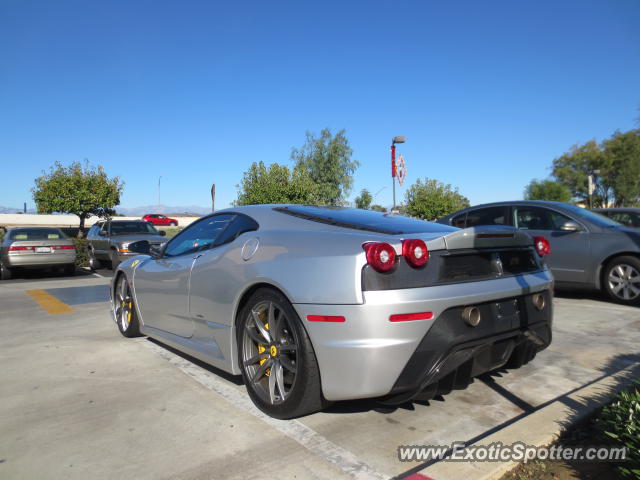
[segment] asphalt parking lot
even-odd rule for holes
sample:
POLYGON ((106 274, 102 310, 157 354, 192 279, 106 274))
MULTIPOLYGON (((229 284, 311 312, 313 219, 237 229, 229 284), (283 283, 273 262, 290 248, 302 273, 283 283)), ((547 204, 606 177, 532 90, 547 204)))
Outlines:
POLYGON ((340 402, 325 411, 293 421, 278 421, 262 415, 250 402, 239 377, 229 376, 146 338, 130 340, 121 336, 109 316, 107 299, 110 271, 81 272, 75 277, 25 275, 0 284, 0 342, 3 367, 0 371, 0 478, 169 478, 192 479, 227 478, 408 478, 428 465, 398 461, 397 450, 399 445, 448 445, 455 441, 474 442, 516 424, 547 405, 617 372, 637 368, 640 360, 640 309, 611 304, 594 295, 562 294, 555 299, 554 342, 531 363, 519 370, 497 372, 475 380, 469 388, 423 403, 412 403, 396 409, 381 408, 373 401, 340 402))

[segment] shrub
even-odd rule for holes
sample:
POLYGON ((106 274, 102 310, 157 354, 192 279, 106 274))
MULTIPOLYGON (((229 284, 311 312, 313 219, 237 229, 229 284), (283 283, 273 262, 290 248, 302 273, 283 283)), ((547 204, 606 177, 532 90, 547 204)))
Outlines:
POLYGON ((618 394, 610 404, 604 407, 596 419, 596 426, 608 442, 616 446, 625 446, 628 450, 628 459, 617 467, 622 478, 635 479, 640 479, 640 382, 636 382, 635 386, 630 390, 618 394))
POLYGON ((80 267, 88 266, 88 241, 85 239, 72 238, 76 248, 76 265, 80 267))

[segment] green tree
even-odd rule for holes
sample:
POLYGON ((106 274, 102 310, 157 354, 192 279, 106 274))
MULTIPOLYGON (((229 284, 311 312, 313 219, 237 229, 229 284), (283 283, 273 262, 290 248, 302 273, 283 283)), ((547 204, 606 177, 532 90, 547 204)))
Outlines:
POLYGON ((386 209, 383 207, 377 204, 375 204, 370 207, 370 210, 380 212, 386 212, 386 209))
POLYGON ((458 192, 458 189, 434 179, 425 178, 423 183, 419 178, 415 184, 411 185, 405 193, 406 207, 406 213, 414 217, 429 220, 433 220, 470 206, 469 200, 458 192))
POLYGON ((35 179, 35 185, 32 189, 33 196, 39 213, 69 213, 77 215, 80 219, 79 238, 84 235, 84 226, 86 218, 92 215, 104 217, 114 214, 114 206, 119 205, 124 184, 119 177, 108 178, 102 166, 92 166, 85 160, 84 165, 80 162, 73 162, 69 167, 64 167, 57 161, 48 173, 43 171, 43 175, 35 179))
POLYGON ((240 185, 237 185, 238 195, 235 205, 267 204, 276 203, 309 204, 317 203, 318 187, 312 180, 307 171, 301 168, 295 168, 291 172, 287 166, 274 163, 267 167, 262 161, 258 163, 254 162, 244 174, 240 185))
POLYGON ((546 200, 562 202, 570 202, 572 197, 571 193, 567 187, 561 183, 557 181, 547 179, 543 180, 538 180, 534 179, 525 187, 524 196, 524 200, 546 200))
POLYGON ((600 172, 594 176, 595 191, 592 197, 594 207, 606 207, 613 198, 613 186, 611 178, 612 168, 612 158, 606 154, 602 147, 593 140, 581 145, 573 146, 570 151, 553 160, 553 176, 570 190, 572 197, 586 205, 589 199, 588 186, 588 174, 596 169, 600 172))
POLYGON ((369 191, 367 189, 363 189, 358 197, 355 198, 355 202, 356 208, 361 209, 369 209, 373 198, 369 191))
POLYGON ((608 157, 612 167, 610 174, 610 179, 614 195, 614 204, 616 207, 627 206, 635 206, 640 205, 640 128, 623 133, 617 132, 609 139, 604 141, 603 145, 605 153, 608 157))
POLYGON ((343 204, 352 187, 353 179, 352 175, 359 165, 358 160, 350 160, 353 152, 345 135, 345 130, 340 130, 334 137, 329 129, 325 127, 317 138, 312 132, 306 132, 306 141, 302 148, 292 150, 291 158, 295 163, 296 168, 306 169, 313 181, 318 187, 318 203, 329 205, 339 205, 343 204))

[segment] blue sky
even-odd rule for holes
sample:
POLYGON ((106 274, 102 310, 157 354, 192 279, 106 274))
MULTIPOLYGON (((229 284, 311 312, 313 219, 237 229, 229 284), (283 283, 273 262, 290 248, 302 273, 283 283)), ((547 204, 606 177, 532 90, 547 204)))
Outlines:
POLYGON ((2 0, 0 6, 0 205, 20 207, 25 200, 31 207, 33 179, 57 160, 65 164, 86 158, 125 180, 122 207, 157 204, 158 178, 162 174, 161 200, 164 205, 210 205, 209 186, 217 184, 217 208, 228 206, 236 197, 236 186, 252 161, 288 164, 291 148, 303 145, 306 130, 345 129, 361 167, 356 171, 351 200, 363 187, 378 193, 376 203, 391 205, 389 146, 392 136, 405 135, 408 142, 398 148, 408 165, 408 181, 397 192, 398 200, 417 178, 431 177, 455 186, 474 203, 522 198, 523 187, 533 178, 547 177, 552 160, 577 143, 638 127, 640 93, 640 2, 636 0, 517 1, 275 2, 165 1, 58 1, 2 0))

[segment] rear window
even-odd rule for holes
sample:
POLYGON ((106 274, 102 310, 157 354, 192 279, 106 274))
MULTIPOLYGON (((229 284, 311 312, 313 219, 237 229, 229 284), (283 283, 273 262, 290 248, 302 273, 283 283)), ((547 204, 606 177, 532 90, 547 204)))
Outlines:
POLYGON ((286 214, 311 221, 347 228, 387 234, 401 234, 443 232, 457 230, 452 227, 411 218, 366 210, 340 207, 289 206, 287 207, 277 207, 273 210, 286 214))
POLYGON ((11 240, 17 240, 15 241, 26 240, 42 240, 65 239, 65 236, 60 230, 52 228, 45 228, 31 229, 26 228, 22 229, 18 229, 11 232, 11 240))

